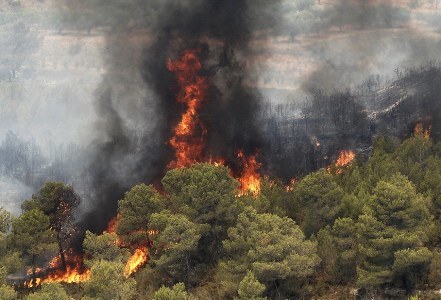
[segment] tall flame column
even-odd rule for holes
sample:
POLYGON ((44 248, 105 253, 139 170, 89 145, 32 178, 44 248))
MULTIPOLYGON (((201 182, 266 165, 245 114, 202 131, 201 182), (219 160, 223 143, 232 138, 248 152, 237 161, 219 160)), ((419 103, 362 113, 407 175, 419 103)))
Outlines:
POLYGON ((179 91, 177 97, 177 101, 186 105, 186 110, 182 115, 181 120, 174 129, 174 134, 169 142, 175 151, 175 159, 169 164, 169 168, 177 168, 189 166, 194 163, 200 161, 203 155, 204 145, 204 138, 207 131, 199 119, 198 111, 205 96, 208 85, 205 78, 199 75, 202 65, 198 55, 199 50, 186 50, 178 60, 169 60, 166 67, 171 71, 175 73, 176 78, 179 85, 179 91))

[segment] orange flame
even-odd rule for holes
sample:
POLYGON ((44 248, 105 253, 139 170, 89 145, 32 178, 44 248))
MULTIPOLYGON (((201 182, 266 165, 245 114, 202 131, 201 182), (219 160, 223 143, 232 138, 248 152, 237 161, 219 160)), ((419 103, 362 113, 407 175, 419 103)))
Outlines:
POLYGON ((60 255, 52 258, 48 265, 48 269, 41 268, 37 268, 34 270, 31 269, 26 273, 30 276, 35 274, 35 278, 25 282, 24 285, 26 287, 34 287, 38 286, 42 284, 53 282, 64 283, 78 283, 88 281, 90 278, 90 270, 84 267, 83 262, 83 257, 80 255, 76 255, 71 251, 66 254, 66 269, 63 269, 60 255))
POLYGON ((426 138, 424 139, 429 139, 430 137, 431 130, 431 126, 425 129, 424 128, 422 123, 417 123, 414 130, 414 136, 420 136, 426 138))
POLYGON ((247 158, 242 151, 238 151, 238 158, 242 159, 243 170, 242 174, 238 179, 240 186, 238 195, 241 196, 247 194, 252 194, 255 198, 260 194, 261 186, 261 176, 257 171, 261 166, 261 164, 257 162, 257 155, 252 155, 247 158))
MULTIPOLYGON (((344 168, 348 166, 352 163, 356 156, 355 152, 351 150, 345 150, 341 151, 337 160, 335 163, 335 169, 334 169, 337 174, 341 174, 343 172, 343 168, 344 168)), ((327 169, 328 173, 332 173, 332 169, 330 165, 327 169)))
POLYGON ((198 115, 198 110, 204 98, 208 86, 205 78, 198 74, 202 68, 202 64, 198 57, 198 50, 186 50, 179 59, 174 61, 170 60, 167 63, 167 68, 171 71, 175 73, 180 89, 177 97, 177 101, 186 105, 187 109, 183 114, 180 121, 174 129, 174 135, 169 142, 175 151, 175 160, 169 164, 169 168, 179 168, 188 166, 199 161, 203 153, 204 144, 204 140, 207 130, 200 121, 198 115))
POLYGON ((210 156, 210 159, 209 157, 208 163, 212 164, 213 165, 218 167, 221 166, 225 166, 225 164, 226 164, 224 159, 223 158, 219 158, 219 157, 214 158, 210 156))
POLYGON ((352 150, 346 151, 348 150, 344 150, 342 151, 341 151, 339 156, 335 164, 338 167, 345 167, 351 164, 355 158, 356 156, 356 155, 352 150))
POLYGON ((145 246, 139 246, 128 260, 125 267, 124 274, 127 278, 128 277, 135 272, 141 267, 148 261, 148 248, 145 246))
POLYGON ((289 183, 290 184, 286 185, 285 190, 288 192, 293 191, 295 187, 296 181, 296 179, 294 178, 292 178, 289 183))
POLYGON ((107 227, 105 231, 108 233, 116 233, 116 229, 118 224, 117 224, 120 218, 120 214, 117 214, 117 216, 113 217, 109 222, 107 227))
POLYGON ((43 284, 51 282, 66 283, 79 283, 87 281, 90 279, 90 271, 91 270, 87 269, 83 271, 82 272, 75 268, 67 267, 66 271, 62 271, 60 270, 57 272, 52 273, 47 276, 48 277, 43 278, 42 277, 38 284, 43 284))

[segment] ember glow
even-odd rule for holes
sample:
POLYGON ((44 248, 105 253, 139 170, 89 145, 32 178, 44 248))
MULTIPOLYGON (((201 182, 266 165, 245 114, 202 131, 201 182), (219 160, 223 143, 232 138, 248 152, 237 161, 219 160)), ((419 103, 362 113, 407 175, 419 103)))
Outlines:
POLYGON ((422 123, 417 123, 414 130, 414 135, 417 136, 421 136, 425 138, 425 139, 429 139, 430 138, 431 126, 425 129, 424 128, 422 123))
POLYGON ((246 157, 242 151, 238 151, 238 157, 242 162, 243 170, 241 175, 238 179, 240 186, 239 191, 239 195, 252 194, 255 198, 260 194, 261 186, 261 177, 257 170, 262 166, 257 160, 257 154, 246 157))
POLYGON ((90 270, 83 265, 83 259, 82 255, 78 255, 71 251, 66 255, 66 270, 62 266, 62 261, 60 256, 54 257, 49 263, 46 269, 42 268, 38 268, 34 270, 30 269, 27 273, 28 277, 29 276, 33 278, 24 283, 24 286, 29 288, 38 286, 42 284, 54 282, 63 283, 78 283, 88 281, 90 278, 90 270))
POLYGON ((138 270, 141 267, 148 261, 148 248, 145 246, 139 246, 128 260, 125 267, 124 274, 127 278, 128 277, 138 270))
POLYGON ((120 217, 119 213, 117 216, 112 218, 109 222, 107 227, 105 231, 108 233, 116 233, 117 223, 120 218, 120 217))
POLYGON ((198 111, 205 96, 208 85, 205 78, 199 75, 202 65, 198 57, 198 50, 186 50, 178 60, 169 60, 167 64, 167 69, 175 73, 176 79, 179 85, 179 92, 177 97, 177 101, 186 105, 186 110, 182 115, 181 120, 174 129, 174 134, 169 142, 175 151, 175 160, 169 164, 169 168, 176 168, 187 167, 201 160, 204 148, 204 138, 207 132, 206 127, 199 121, 198 111))
POLYGON ((288 192, 293 191, 295 187, 296 181, 296 179, 294 178, 292 178, 289 183, 289 184, 285 186, 285 190, 288 192))

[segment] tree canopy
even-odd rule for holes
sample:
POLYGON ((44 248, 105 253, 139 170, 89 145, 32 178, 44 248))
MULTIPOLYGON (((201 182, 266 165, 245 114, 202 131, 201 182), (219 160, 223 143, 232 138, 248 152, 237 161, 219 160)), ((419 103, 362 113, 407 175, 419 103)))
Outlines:
POLYGON ((25 269, 31 278, 59 252, 57 225, 70 226, 79 199, 72 188, 61 183, 48 183, 28 201, 23 203, 23 213, 16 217, 0 208, 0 298, 15 299, 19 296, 25 299, 183 299, 273 299, 326 297, 336 292, 343 297, 353 297, 352 289, 356 287, 359 295, 380 295, 389 290, 410 294, 415 289, 441 288, 440 256, 441 209, 439 193, 440 187, 441 146, 425 135, 415 134, 402 143, 384 138, 377 138, 371 157, 366 161, 359 160, 337 172, 331 168, 318 170, 285 187, 281 180, 262 179, 261 193, 257 196, 239 195, 237 180, 232 177, 228 168, 205 163, 168 171, 162 181, 164 189, 160 192, 152 186, 140 184, 129 190, 119 202, 115 228, 102 233, 86 232, 82 245, 85 261, 85 269, 90 271, 90 279, 78 284, 78 289, 56 284, 44 284, 41 289, 17 293, 10 286, 25 269), (125 274, 126 265, 136 254, 140 247, 146 251, 135 273, 125 274), (69 215, 60 210, 64 207, 69 207, 69 215))

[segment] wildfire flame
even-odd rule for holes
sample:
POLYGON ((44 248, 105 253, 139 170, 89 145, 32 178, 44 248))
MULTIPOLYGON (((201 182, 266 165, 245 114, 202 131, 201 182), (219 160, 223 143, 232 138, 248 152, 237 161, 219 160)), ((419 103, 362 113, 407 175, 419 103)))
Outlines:
POLYGON ((414 130, 414 135, 417 136, 421 136, 425 138, 425 139, 429 139, 430 138, 431 126, 425 129, 424 128, 422 123, 417 123, 414 130))
MULTIPOLYGON (((124 274, 125 277, 129 277, 145 264, 148 260, 148 246, 138 246, 134 252, 128 260, 125 267, 124 274)), ((121 215, 119 213, 117 216, 111 219, 105 232, 112 233, 116 233, 117 222, 121 219, 121 215)), ((122 241, 118 237, 116 244, 120 247, 131 247, 131 245, 122 241)), ((160 232, 157 230, 152 229, 145 231, 150 237, 157 234, 160 232)), ((140 232, 145 232, 143 231, 137 231, 140 232)))
POLYGON ((120 218, 121 217, 120 214, 117 214, 117 216, 113 217, 109 222, 105 231, 108 233, 116 233, 116 230, 118 221, 120 218))
MULTIPOLYGON (((148 262, 149 256, 149 249, 152 245, 152 241, 149 241, 147 246, 145 245, 141 245, 136 248, 134 252, 128 260, 125 267, 124 273, 125 277, 129 277, 130 276, 137 271, 144 265, 148 262)), ((151 237, 155 235, 159 234, 159 230, 153 229, 149 229, 148 231, 147 229, 147 234, 151 237)))
POLYGON ((198 57, 198 50, 185 50, 181 57, 174 61, 170 59, 167 63, 168 70, 174 72, 180 89, 177 97, 177 101, 186 105, 187 109, 183 114, 180 121, 174 129, 174 134, 169 142, 175 151, 175 160, 169 164, 169 168, 179 168, 188 166, 199 161, 202 156, 204 147, 204 140, 207 130, 200 121, 198 115, 198 111, 205 96, 208 85, 205 78, 198 74, 202 68, 202 64, 198 57))
POLYGON ((46 269, 42 268, 30 269, 27 271, 27 275, 34 277, 23 284, 24 286, 29 288, 38 286, 43 284, 52 282, 65 283, 78 283, 88 281, 90 278, 90 270, 84 267, 83 262, 83 256, 74 254, 73 251, 69 251, 66 255, 66 270, 62 266, 61 256, 57 256, 51 259, 46 269))
POLYGON ((148 261, 148 248, 145 246, 139 246, 128 260, 125 267, 124 274, 127 278, 128 277, 135 272, 141 267, 148 261))
POLYGON ((288 192, 293 191, 295 187, 296 182, 297 182, 295 178, 292 178, 289 183, 290 184, 286 185, 285 190, 288 192))
POLYGON ((241 196, 249 193, 256 197, 260 194, 261 186, 261 176, 257 171, 261 166, 261 164, 257 162, 257 154, 246 157, 242 151, 238 151, 238 157, 242 162, 243 170, 242 174, 238 179, 240 186, 238 195, 241 196))
POLYGON ((345 167, 351 164, 355 158, 356 156, 356 155, 352 150, 346 151, 348 150, 344 150, 342 151, 341 151, 339 156, 335 164, 338 167, 345 167))
MULTIPOLYGON (((344 168, 348 166, 352 163, 356 156, 355 152, 354 152, 351 150, 344 150, 342 151, 341 151, 337 160, 335 163, 336 170, 335 171, 337 174, 341 174, 343 172, 343 168, 344 168)), ((332 171, 332 169, 330 165, 327 169, 330 174, 332 171)))

